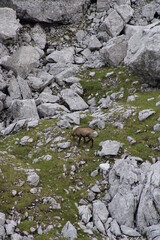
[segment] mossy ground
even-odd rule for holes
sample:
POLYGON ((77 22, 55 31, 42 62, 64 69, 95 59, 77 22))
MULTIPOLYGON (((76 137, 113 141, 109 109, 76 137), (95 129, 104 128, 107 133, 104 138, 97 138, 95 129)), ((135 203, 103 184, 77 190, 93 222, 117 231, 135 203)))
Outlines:
MULTIPOLYGON (((123 145, 120 155, 124 152, 128 152, 145 160, 151 161, 151 158, 157 158, 159 154, 158 146, 159 148, 158 138, 160 134, 153 132, 153 127, 157 122, 159 115, 159 108, 155 105, 160 99, 160 89, 156 89, 148 92, 141 92, 141 84, 136 80, 139 80, 123 67, 118 68, 105 68, 94 70, 96 76, 92 77, 88 76, 91 70, 85 71, 80 73, 81 79, 81 83, 84 89, 84 98, 86 101, 90 98, 95 96, 97 102, 108 92, 112 93, 117 92, 123 87, 124 89, 124 95, 123 99, 117 100, 118 105, 123 106, 124 110, 130 107, 135 107, 137 114, 127 119, 123 119, 124 127, 121 129, 116 127, 110 122, 106 122, 105 129, 101 130, 96 129, 100 135, 94 141, 94 146, 91 150, 89 144, 85 145, 81 143, 79 147, 75 147, 76 143, 70 136, 71 129, 62 130, 57 127, 55 119, 47 120, 41 120, 39 126, 33 129, 20 131, 5 138, 0 137, 0 168, 2 172, 0 175, 0 211, 6 213, 7 218, 14 208, 14 215, 19 214, 22 220, 19 226, 20 231, 26 231, 30 232, 30 227, 36 227, 37 222, 41 223, 44 230, 49 224, 53 224, 53 229, 46 234, 39 235, 35 231, 34 236, 37 240, 54 238, 63 239, 60 235, 62 228, 67 221, 71 221, 78 230, 78 239, 87 240, 91 238, 79 228, 78 223, 79 220, 77 206, 81 198, 86 199, 88 186, 93 186, 97 180, 102 179, 101 174, 93 178, 89 174, 96 169, 100 163, 105 162, 106 158, 101 158, 95 155, 95 151, 100 150, 99 142, 110 139, 120 141, 123 145), (30 193, 30 188, 26 181, 27 177, 24 169, 34 169, 40 177, 40 182, 38 186, 39 192, 35 194, 30 193), (60 151, 50 142, 46 143, 49 136, 52 140, 58 136, 66 137, 66 141, 71 141, 71 147, 66 150, 60 151), (138 119, 138 112, 144 109, 152 108, 156 113, 141 123, 138 119), (55 198, 57 202, 61 204, 61 209, 54 210, 50 208, 50 204, 44 204, 42 199, 49 196, 55 198), (20 145, 20 139, 26 135, 32 137, 34 142, 28 143, 24 146, 20 145), (48 154, 53 158, 49 161, 41 160, 33 164, 33 160, 48 154), (137 93, 136 101, 127 103, 127 97, 132 94, 132 91, 137 93), (127 140, 127 135, 133 137, 136 141, 135 145, 130 145, 127 140), (72 177, 70 173, 72 164, 76 167, 75 173, 72 177), (112 77, 106 78, 107 72, 113 72, 112 77), (12 195, 12 190, 17 190, 18 194, 14 197, 12 195), (24 180, 24 186, 18 185, 24 180), (66 169, 64 177, 64 164, 66 169), (25 212, 30 216, 26 218, 25 212), (147 100, 153 97, 152 101, 147 100)), ((85 118, 81 120, 81 125, 86 126, 92 118, 89 113, 85 118)), ((118 111, 113 117, 116 121, 121 119, 121 115, 118 111)), ((108 158, 112 164, 115 158, 108 158)), ((102 239, 97 233, 97 239, 102 239)), ((108 114, 109 109, 103 111, 108 114)))

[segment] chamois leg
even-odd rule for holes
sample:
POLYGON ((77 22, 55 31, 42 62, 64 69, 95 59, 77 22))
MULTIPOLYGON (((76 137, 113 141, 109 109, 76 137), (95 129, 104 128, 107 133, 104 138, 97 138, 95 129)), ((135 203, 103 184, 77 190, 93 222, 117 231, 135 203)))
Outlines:
POLYGON ((89 143, 91 141, 92 142, 91 147, 92 149, 93 145, 93 139, 92 138, 88 138, 90 139, 86 142, 89 143))
POLYGON ((78 145, 80 145, 81 137, 80 135, 78 142, 78 145))
POLYGON ((83 137, 84 141, 84 145, 86 143, 86 139, 87 138, 83 137))

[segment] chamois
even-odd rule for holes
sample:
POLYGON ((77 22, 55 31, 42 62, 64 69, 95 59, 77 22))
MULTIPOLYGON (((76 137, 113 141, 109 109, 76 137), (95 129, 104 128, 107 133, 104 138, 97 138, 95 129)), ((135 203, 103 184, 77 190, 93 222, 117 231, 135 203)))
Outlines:
POLYGON ((74 130, 72 134, 73 137, 77 136, 78 138, 79 136, 78 144, 79 146, 82 136, 84 140, 84 143, 86 143, 86 136, 89 140, 87 142, 87 143, 91 141, 92 142, 91 145, 91 149, 93 146, 93 141, 94 143, 93 136, 94 138, 97 134, 98 133, 91 128, 87 127, 78 127, 75 129, 74 130))

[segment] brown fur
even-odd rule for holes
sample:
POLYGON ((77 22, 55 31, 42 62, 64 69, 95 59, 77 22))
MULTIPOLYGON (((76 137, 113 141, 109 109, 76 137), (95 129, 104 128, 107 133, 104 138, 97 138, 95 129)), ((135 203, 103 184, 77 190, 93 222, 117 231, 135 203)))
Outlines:
POLYGON ((88 139, 87 143, 91 141, 92 142, 91 147, 92 149, 93 145, 93 141, 94 143, 93 138, 93 134, 94 130, 92 128, 86 127, 78 127, 73 131, 72 136, 75 137, 75 136, 79 137, 78 144, 79 146, 82 136, 84 140, 84 143, 86 143, 86 136, 88 139))

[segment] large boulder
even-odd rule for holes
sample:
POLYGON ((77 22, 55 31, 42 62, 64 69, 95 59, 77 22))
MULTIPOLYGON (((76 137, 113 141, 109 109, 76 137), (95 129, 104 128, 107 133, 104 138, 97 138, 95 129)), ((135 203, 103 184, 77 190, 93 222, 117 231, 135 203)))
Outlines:
POLYGON ((119 35, 123 29, 124 27, 124 21, 120 15, 118 14, 116 10, 112 10, 109 14, 104 21, 103 25, 106 30, 110 36, 114 37, 119 35))
POLYGON ((137 226, 140 231, 144 231, 146 226, 147 227, 159 224, 160 218, 160 187, 159 189, 160 183, 160 173, 159 175, 160 169, 160 161, 158 161, 150 167, 150 169, 147 174, 146 179, 146 181, 143 190, 141 194, 140 200, 137 213, 137 226))
POLYGON ((111 39, 107 42, 106 46, 102 48, 100 52, 103 59, 105 63, 110 65, 113 66, 118 66, 124 59, 127 53, 127 41, 125 35, 120 35, 122 36, 115 37, 111 39))
POLYGON ((38 111, 40 117, 44 118, 47 117, 51 117, 58 114, 58 113, 62 114, 62 112, 69 112, 69 110, 64 106, 57 103, 44 103, 42 104, 37 107, 38 111))
POLYGON ((61 96, 64 102, 68 105, 70 110, 73 111, 78 111, 87 109, 88 107, 87 103, 75 92, 71 89, 65 89, 61 91, 61 96))
POLYGON ((160 60, 159 62, 160 54, 160 27, 158 22, 157 25, 156 25, 149 29, 150 28, 142 28, 135 32, 128 42, 128 49, 126 58, 124 60, 125 64, 131 69, 138 75, 140 76, 143 81, 153 86, 158 85, 160 85, 160 60))
POLYGON ((38 65, 40 57, 41 57, 39 51, 35 48, 31 46, 22 46, 10 57, 5 60, 1 61, 1 65, 5 68, 9 70, 12 70, 18 77, 18 75, 23 78, 25 79, 32 70, 38 65))
POLYGON ((26 1, 22 0, 1 0, 0 3, 0 7, 10 7, 14 9, 17 13, 20 19, 38 22, 53 23, 59 23, 78 22, 86 11, 88 6, 89 0, 78 0, 80 1, 74 0, 70 1, 70 0, 29 0, 26 1))
POLYGON ((26 99, 24 100, 14 100, 10 107, 11 117, 12 119, 16 121, 24 119, 30 119, 39 120, 39 116, 37 110, 35 102, 33 99, 26 99))
POLYGON ((21 25, 17 19, 16 16, 16 12, 13 10, 9 8, 0 8, 0 20, 1 18, 0 25, 0 42, 3 41, 7 40, 11 40, 16 39, 17 35, 21 27, 21 25))

